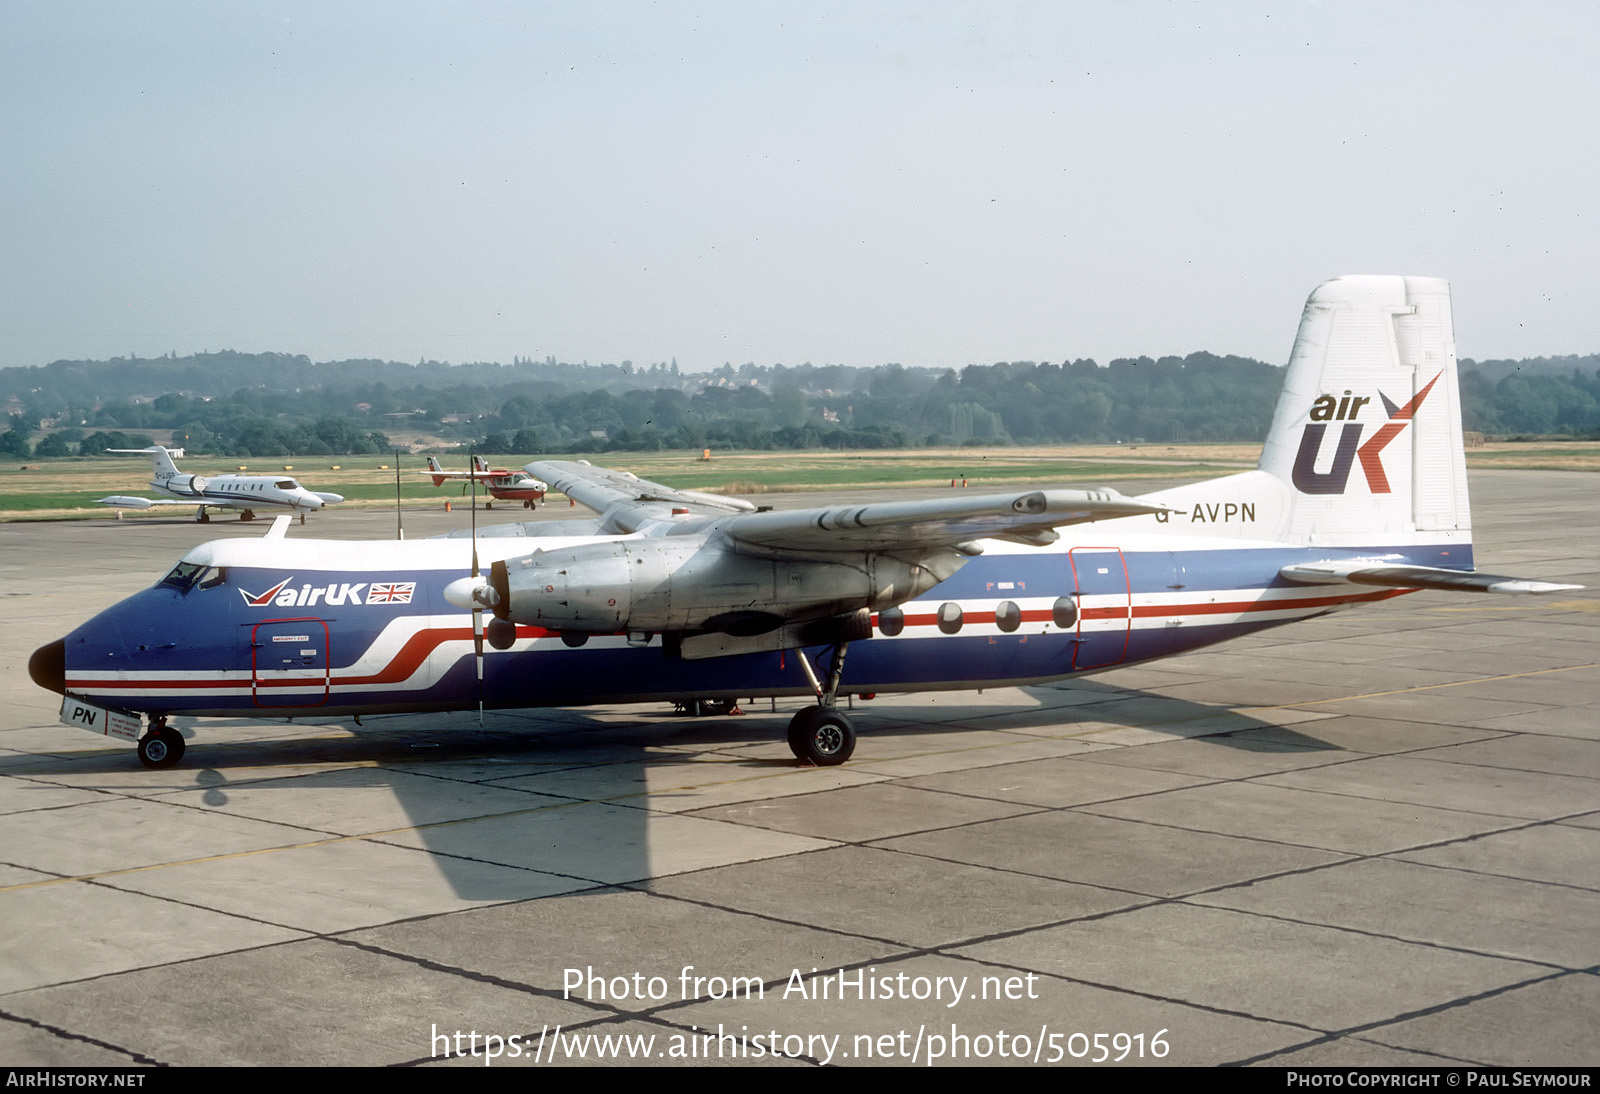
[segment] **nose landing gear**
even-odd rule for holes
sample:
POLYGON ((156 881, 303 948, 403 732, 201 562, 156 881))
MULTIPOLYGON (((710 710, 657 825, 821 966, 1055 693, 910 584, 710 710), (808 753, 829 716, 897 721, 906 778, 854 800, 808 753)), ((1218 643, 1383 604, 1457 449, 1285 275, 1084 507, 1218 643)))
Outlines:
POLYGON ((137 749, 140 762, 148 768, 161 769, 175 766, 181 759, 185 750, 185 741, 181 734, 167 725, 165 718, 157 718, 152 721, 149 731, 138 740, 137 749))

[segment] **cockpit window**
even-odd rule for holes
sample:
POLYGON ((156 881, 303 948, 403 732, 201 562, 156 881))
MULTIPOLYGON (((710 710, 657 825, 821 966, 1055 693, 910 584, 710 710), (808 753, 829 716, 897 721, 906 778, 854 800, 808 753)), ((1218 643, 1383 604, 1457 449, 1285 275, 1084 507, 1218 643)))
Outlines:
POLYGON ((293 479, 277 480, 274 484, 278 489, 289 490, 294 490, 299 488, 299 484, 293 479))
POLYGON ((161 580, 160 584, 186 591, 198 581, 208 568, 203 565, 185 562, 180 562, 161 580))
POLYGON ((203 575, 199 582, 199 589, 206 590, 225 584, 227 579, 227 567, 217 567, 203 575))

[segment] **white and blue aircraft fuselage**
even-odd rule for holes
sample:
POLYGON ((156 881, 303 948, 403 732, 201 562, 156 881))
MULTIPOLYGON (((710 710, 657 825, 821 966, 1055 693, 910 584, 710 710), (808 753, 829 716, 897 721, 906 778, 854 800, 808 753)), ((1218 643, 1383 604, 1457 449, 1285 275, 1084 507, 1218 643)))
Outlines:
POLYGON ((283 538, 213 541, 194 548, 160 581, 36 652, 32 677, 74 703, 122 714, 125 736, 148 715, 139 755, 149 765, 175 762, 184 742, 165 722, 170 715, 338 716, 381 712, 813 695, 789 727, 795 755, 820 764, 843 762, 854 746, 854 728, 834 700, 842 694, 1027 685, 1180 653, 1240 635, 1419 589, 1544 593, 1569 586, 1478 573, 1474 567, 1448 284, 1432 278, 1345 277, 1323 285, 1309 298, 1258 469, 1132 499, 1108 490, 1053 490, 771 513, 740 501, 681 491, 580 463, 534 462, 527 470, 601 514, 581 536, 562 523, 499 526, 493 536, 356 543, 283 538))
POLYGON ((152 466, 151 488, 166 496, 159 499, 114 495, 99 499, 98 504, 121 509, 147 509, 159 506, 194 506, 196 521, 207 522, 209 508, 238 510, 242 520, 254 520, 257 510, 298 513, 302 523, 308 513, 344 500, 340 494, 310 491, 291 477, 227 474, 204 476, 179 471, 173 460, 173 451, 160 445, 140 449, 107 449, 113 453, 150 454, 152 466))

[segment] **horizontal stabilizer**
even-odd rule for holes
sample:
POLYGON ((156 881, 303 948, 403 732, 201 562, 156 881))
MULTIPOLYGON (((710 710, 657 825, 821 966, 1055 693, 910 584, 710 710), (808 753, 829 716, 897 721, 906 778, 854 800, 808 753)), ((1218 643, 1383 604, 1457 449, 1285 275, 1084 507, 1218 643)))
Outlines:
POLYGON ((1541 594, 1582 589, 1582 585, 1562 584, 1470 571, 1403 565, 1390 565, 1359 560, 1353 561, 1308 563, 1283 567, 1279 573, 1290 581, 1315 584, 1349 583, 1382 587, 1509 594, 1541 594))

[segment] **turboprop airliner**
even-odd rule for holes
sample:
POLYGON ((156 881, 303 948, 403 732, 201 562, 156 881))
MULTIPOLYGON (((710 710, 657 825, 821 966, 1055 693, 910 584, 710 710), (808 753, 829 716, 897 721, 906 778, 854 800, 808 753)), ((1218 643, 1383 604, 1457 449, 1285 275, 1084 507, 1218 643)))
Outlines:
POLYGON ((180 472, 173 461, 173 451, 161 446, 152 446, 141 449, 107 449, 114 453, 149 454, 153 465, 150 487, 168 496, 160 499, 115 495, 99 499, 98 504, 124 509, 147 509, 158 506, 194 506, 196 522, 209 522, 209 508, 239 510, 241 520, 254 520, 257 510, 284 510, 299 514, 302 524, 308 512, 345 500, 340 494, 309 491, 292 478, 281 476, 249 476, 230 473, 212 476, 204 476, 180 472))
POLYGON ((1362 275, 1326 282, 1309 297, 1257 469, 1131 499, 1109 489, 1053 489, 780 511, 654 483, 579 462, 532 462, 526 469, 598 514, 584 524, 530 521, 460 538, 356 543, 287 538, 285 516, 266 537, 197 545, 152 587, 102 612, 32 655, 32 679, 63 696, 62 721, 137 742, 140 761, 155 768, 176 763, 186 747, 170 716, 329 717, 375 713, 782 696, 811 697, 788 725, 788 745, 802 763, 842 764, 857 743, 840 695, 1034 684, 1140 662, 1421 589, 1533 594, 1579 587, 1479 573, 1473 555, 1449 289, 1442 279, 1362 275))

